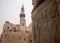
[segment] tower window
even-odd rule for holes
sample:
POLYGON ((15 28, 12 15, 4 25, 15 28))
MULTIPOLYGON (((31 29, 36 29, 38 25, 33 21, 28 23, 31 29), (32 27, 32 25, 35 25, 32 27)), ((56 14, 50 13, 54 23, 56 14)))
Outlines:
POLYGON ((32 43, 32 40, 29 40, 29 43, 32 43))
POLYGON ((25 42, 25 39, 24 40, 25 42))
POLYGON ((6 28, 9 29, 9 26, 6 28))
POLYGON ((22 23, 22 26, 24 26, 24 23, 22 23))

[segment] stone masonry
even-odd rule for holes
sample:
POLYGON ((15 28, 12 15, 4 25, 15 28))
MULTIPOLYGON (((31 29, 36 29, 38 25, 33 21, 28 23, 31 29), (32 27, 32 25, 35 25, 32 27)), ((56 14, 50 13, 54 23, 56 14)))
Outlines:
POLYGON ((58 39, 57 38, 57 32, 60 26, 59 20, 59 16, 58 12, 57 3, 56 2, 58 1, 54 0, 31 0, 33 1, 33 5, 32 18, 32 28, 34 40, 34 43, 58 43, 56 42, 60 43, 56 40, 60 40, 58 39))

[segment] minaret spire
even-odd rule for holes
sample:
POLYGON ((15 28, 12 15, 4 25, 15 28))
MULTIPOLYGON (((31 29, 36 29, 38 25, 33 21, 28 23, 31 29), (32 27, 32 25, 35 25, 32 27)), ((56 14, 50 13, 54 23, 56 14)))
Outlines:
POLYGON ((24 5, 22 3, 21 13, 24 13, 24 5))
POLYGON ((24 5, 22 4, 21 12, 20 17, 25 17, 24 9, 24 5))

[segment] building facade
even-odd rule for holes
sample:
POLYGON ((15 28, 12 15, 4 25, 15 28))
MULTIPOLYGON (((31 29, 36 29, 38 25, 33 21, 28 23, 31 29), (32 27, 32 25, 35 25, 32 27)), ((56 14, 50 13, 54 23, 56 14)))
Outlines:
POLYGON ((32 29, 33 35, 34 41, 33 39, 34 43, 60 43, 60 34, 59 36, 60 32, 59 33, 60 29, 60 17, 58 11, 60 12, 60 0, 31 0, 34 2, 32 3, 33 5, 32 18, 32 29), (58 5, 58 6, 57 7, 57 5, 58 5))
POLYGON ((22 5, 20 17, 20 24, 18 24, 20 25, 11 23, 8 21, 6 21, 3 27, 3 31, 1 41, 1 43, 32 43, 32 30, 31 32, 32 28, 31 26, 30 26, 26 27, 26 22, 24 10, 24 6, 22 5), (31 30, 30 28, 31 27, 31 30))

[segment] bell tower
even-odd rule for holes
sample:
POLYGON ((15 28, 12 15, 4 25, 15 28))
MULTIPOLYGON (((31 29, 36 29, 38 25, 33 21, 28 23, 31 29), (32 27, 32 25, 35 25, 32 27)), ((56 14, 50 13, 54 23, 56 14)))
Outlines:
POLYGON ((26 22, 25 15, 24 10, 25 12, 24 7, 24 5, 22 5, 20 17, 20 27, 26 27, 26 22))

